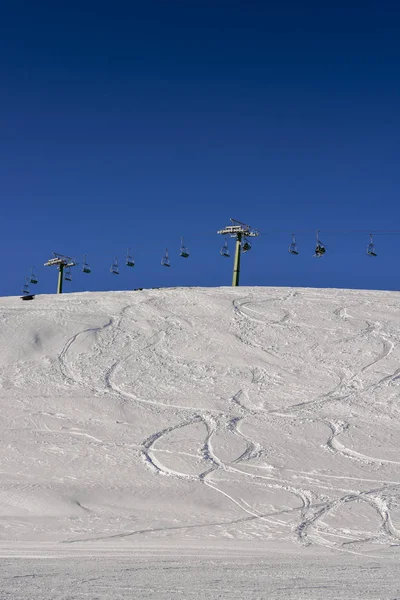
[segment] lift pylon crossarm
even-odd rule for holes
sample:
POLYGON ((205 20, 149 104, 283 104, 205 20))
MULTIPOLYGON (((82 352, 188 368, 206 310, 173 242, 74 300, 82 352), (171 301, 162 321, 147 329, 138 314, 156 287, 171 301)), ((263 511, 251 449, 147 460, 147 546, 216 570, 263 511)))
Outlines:
POLYGON ((71 267, 76 266, 76 262, 74 258, 68 256, 53 252, 54 258, 51 259, 45 263, 44 262, 44 266, 52 266, 59 265, 63 264, 66 267, 71 267))
POLYGON ((52 258, 54 259, 51 259, 45 263, 44 262, 44 266, 53 266, 58 265, 62 263, 61 259, 57 258, 52 258))
POLYGON ((232 225, 228 226, 221 230, 217 231, 218 234, 225 235, 229 235, 232 237, 236 237, 239 233, 245 237, 255 237, 259 235, 259 231, 255 229, 248 225, 236 220, 231 218, 232 225))

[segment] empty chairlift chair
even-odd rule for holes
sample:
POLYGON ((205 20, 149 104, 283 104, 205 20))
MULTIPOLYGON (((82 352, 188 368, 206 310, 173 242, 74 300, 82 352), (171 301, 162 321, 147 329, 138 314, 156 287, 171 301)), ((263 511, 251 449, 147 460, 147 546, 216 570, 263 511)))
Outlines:
POLYGON ((112 265, 110 269, 110 272, 113 274, 119 275, 119 269, 117 257, 114 258, 114 262, 112 265))
POLYGON ((221 248, 220 252, 221 256, 226 257, 230 257, 230 254, 228 246, 228 239, 226 236, 224 244, 221 248))
POLYGON ((135 265, 135 263, 133 258, 131 255, 131 251, 130 246, 127 250, 126 261, 126 266, 130 267, 134 267, 135 265))
POLYGON ((180 255, 180 256, 184 258, 188 258, 189 257, 189 253, 188 249, 184 246, 184 238, 181 238, 180 255))
POLYGON ((87 274, 91 273, 91 269, 89 265, 86 260, 86 256, 85 254, 84 259, 82 265, 82 272, 87 274))
POLYGON ((30 290, 29 286, 30 278, 27 277, 25 280, 25 283, 22 288, 22 294, 25 295, 30 295, 30 290))
POLYGON ((319 238, 319 230, 317 230, 317 235, 316 233, 317 240, 314 257, 321 257, 325 255, 326 249, 324 245, 322 243, 319 238))
POLYGON ((367 253, 369 256, 376 257, 377 255, 376 251, 375 250, 375 246, 373 242, 372 235, 371 233, 370 236, 370 242, 367 247, 367 253))
POLYGON ((168 253, 168 249, 165 250, 165 254, 164 256, 161 260, 161 265, 165 267, 169 267, 171 266, 168 253))
POLYGON ((64 278, 65 281, 72 281, 72 276, 70 268, 68 267, 65 273, 64 278))
POLYGON ((288 250, 290 254, 294 255, 298 255, 299 253, 298 248, 294 234, 292 234, 292 242, 289 246, 288 250))
POLYGON ((29 283, 33 284, 37 284, 38 283, 38 279, 34 272, 34 267, 32 267, 31 272, 30 278, 29 279, 29 283))
POLYGON ((20 298, 25 301, 33 300, 35 297, 36 296, 30 293, 29 285, 30 279, 28 276, 25 281, 25 283, 22 289, 22 295, 20 298))

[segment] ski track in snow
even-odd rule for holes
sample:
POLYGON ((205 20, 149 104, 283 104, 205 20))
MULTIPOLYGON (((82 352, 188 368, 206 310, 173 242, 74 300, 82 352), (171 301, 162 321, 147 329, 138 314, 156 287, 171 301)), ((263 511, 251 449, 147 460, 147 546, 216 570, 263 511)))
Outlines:
POLYGON ((88 328, 84 330, 73 335, 65 344, 62 350, 58 356, 59 367, 64 379, 68 383, 73 384, 84 385, 86 388, 86 383, 78 380, 70 370, 66 357, 72 345, 82 336, 86 334, 98 332, 112 326, 113 324, 113 320, 114 319, 110 318, 107 323, 101 326, 93 328, 88 328))
MULTIPOLYGON (((172 291, 144 292, 103 319, 103 324, 74 333, 64 344, 57 359, 64 385, 117 405, 126 419, 117 423, 127 424, 144 406, 159 418, 160 428, 130 446, 135 449, 138 468, 142 465, 151 473, 207 490, 212 499, 218 497, 230 511, 243 516, 182 524, 112 532, 106 534, 69 536, 64 542, 105 540, 164 532, 206 529, 236 529, 239 539, 244 526, 260 523, 260 529, 242 535, 273 539, 291 539, 299 545, 318 546, 359 554, 369 545, 383 546, 400 541, 400 533, 391 517, 391 506, 400 504, 399 460, 379 457, 348 446, 338 438, 351 433, 377 393, 396 385, 400 369, 386 363, 397 350, 390 327, 380 318, 358 316, 359 307, 355 296, 352 306, 332 307, 341 299, 333 293, 320 299, 326 303, 321 311, 321 326, 316 317, 307 321, 315 290, 250 290, 247 295, 227 290, 225 299, 222 291, 177 290, 177 303, 170 302, 172 291), (213 375, 213 363, 204 349, 196 365, 198 380, 184 361, 186 340, 200 344, 208 332, 198 323, 195 307, 199 304, 207 318, 217 310, 215 303, 224 301, 223 308, 218 307, 231 335, 222 343, 231 344, 245 357, 239 365, 245 379, 235 393, 215 395, 215 405, 209 400, 217 375, 213 375), (299 433, 293 444, 302 443, 314 454, 315 470, 292 469, 276 460, 272 450, 268 453, 263 443, 244 432, 245 428, 254 429, 254 422, 261 428, 282 431, 282 448, 289 444, 287 436, 293 430, 299 433), (374 528, 370 531, 326 523, 351 505, 356 510, 362 506, 369 507, 376 516, 374 528), (178 372, 186 368, 195 389, 203 384, 207 403, 166 399, 154 383, 157 372, 168 394, 175 385, 177 397, 183 396, 178 372), (287 380, 299 396, 297 377, 305 365, 310 369, 304 381, 304 392, 312 394, 311 398, 274 408, 257 399, 267 391, 277 403, 287 380), (242 495, 247 485, 293 499, 294 505, 276 506, 266 511, 248 495, 246 500, 242 495), (197 449, 190 451, 168 446, 171 436, 184 435, 194 427, 204 428, 204 440, 197 441, 197 449), (307 443, 298 429, 305 424, 316 427, 318 432, 326 432, 326 442, 307 443), (338 474, 318 470, 318 460, 323 461, 328 454, 333 461, 340 459, 338 474), (318 394, 318 385, 308 386, 309 380, 322 374, 333 384, 331 388, 318 394), (166 458, 175 456, 194 464, 191 472, 165 462, 166 458), (358 352, 356 362, 345 358, 334 348, 351 349, 353 343, 358 352), (310 338, 302 349, 309 362, 295 351, 306 331, 310 331, 310 338), (80 350, 79 345, 90 334, 94 339, 91 348, 80 350), (381 478, 358 476, 371 473, 389 468, 381 478), (152 367, 152 385, 147 388, 142 381, 152 367), (360 357, 357 344, 364 344, 368 358, 360 357), (95 376, 91 376, 90 361, 95 359, 95 376), (339 361, 329 361, 332 352, 338 352, 339 361), (379 487, 368 489, 366 484, 379 481, 379 487), (342 468, 349 468, 350 475, 343 474, 342 468), (138 379, 126 379, 132 373, 138 379), (226 458, 220 456, 219 445, 226 458), (139 393, 135 381, 141 384, 139 393)), ((39 411, 40 419, 32 425, 36 434, 62 434, 105 445, 97 435, 74 428, 61 432, 48 426, 46 419, 55 418, 51 412, 39 411)), ((228 358, 224 363, 227 384, 236 374, 233 363, 228 358)), ((385 414, 384 394, 383 404, 374 416, 385 414)), ((77 499, 77 507, 87 510, 77 499)))

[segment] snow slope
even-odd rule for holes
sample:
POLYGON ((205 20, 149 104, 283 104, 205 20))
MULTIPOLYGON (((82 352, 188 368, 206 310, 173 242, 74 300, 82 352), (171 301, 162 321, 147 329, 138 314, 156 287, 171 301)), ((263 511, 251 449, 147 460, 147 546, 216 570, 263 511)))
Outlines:
POLYGON ((187 288, 37 297, 34 302, 21 302, 19 298, 0 298, 0 548, 18 548, 41 543, 62 543, 70 549, 85 545, 175 547, 235 549, 244 548, 253 552, 287 552, 307 556, 312 550, 397 560, 400 550, 400 327, 399 293, 387 292, 271 288, 187 288))

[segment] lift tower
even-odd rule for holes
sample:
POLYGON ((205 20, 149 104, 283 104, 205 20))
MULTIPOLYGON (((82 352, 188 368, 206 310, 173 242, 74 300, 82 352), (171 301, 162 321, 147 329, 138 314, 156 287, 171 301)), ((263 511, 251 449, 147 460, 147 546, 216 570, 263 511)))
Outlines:
POLYGON ((64 268, 70 268, 76 266, 76 262, 73 258, 57 253, 53 252, 54 257, 45 263, 44 266, 58 266, 58 275, 57 294, 61 294, 63 285, 64 268))
POLYGON ((236 238, 236 243, 233 274, 232 286, 239 286, 240 266, 241 250, 245 252, 251 249, 251 245, 246 239, 250 237, 255 237, 259 235, 259 232, 248 225, 234 219, 230 218, 232 224, 216 232, 219 234, 236 238))

